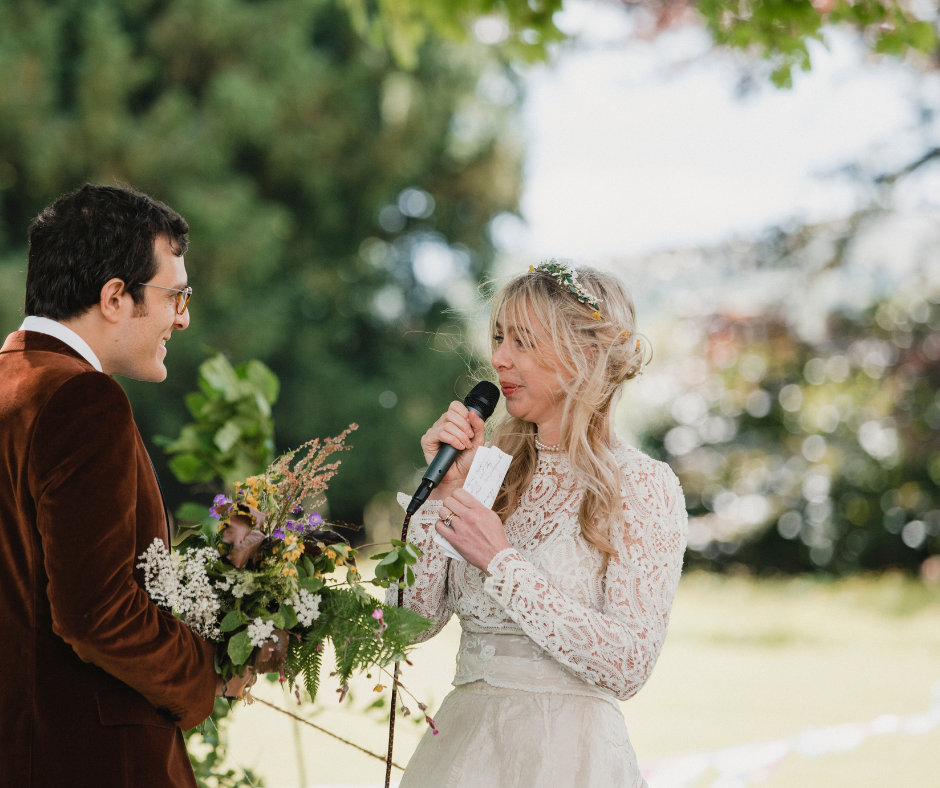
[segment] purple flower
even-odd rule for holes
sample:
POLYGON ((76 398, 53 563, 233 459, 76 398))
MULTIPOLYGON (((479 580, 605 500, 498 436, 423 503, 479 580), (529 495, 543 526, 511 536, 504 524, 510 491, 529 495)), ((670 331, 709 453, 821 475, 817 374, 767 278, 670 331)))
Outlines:
POLYGON ((273 531, 272 534, 273 537, 283 540, 285 537, 285 530, 278 528, 273 531))
POLYGON ((287 530, 289 530, 294 531, 295 529, 296 524, 293 520, 288 520, 285 526, 287 530))
POLYGON ((216 519, 220 519, 223 513, 223 509, 228 506, 231 505, 232 501, 222 494, 218 494, 213 501, 213 505, 210 509, 210 515, 216 519))
POLYGON ((302 515, 303 514, 303 510, 302 505, 298 504, 292 509, 291 513, 296 516, 302 515))
POLYGON ((322 525, 323 521, 321 516, 317 513, 311 513, 308 518, 308 523, 311 529, 317 526, 322 525))

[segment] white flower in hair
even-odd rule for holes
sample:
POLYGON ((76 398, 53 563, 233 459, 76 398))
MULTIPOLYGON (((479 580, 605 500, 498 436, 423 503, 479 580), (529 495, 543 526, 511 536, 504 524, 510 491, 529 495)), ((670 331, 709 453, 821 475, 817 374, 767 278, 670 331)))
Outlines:
POLYGON ((545 272, 551 275, 557 283, 569 291, 580 302, 593 308, 592 316, 596 319, 601 320, 600 305, 601 301, 580 284, 576 270, 568 265, 565 260, 557 260, 553 258, 536 266, 530 266, 529 272, 545 272))

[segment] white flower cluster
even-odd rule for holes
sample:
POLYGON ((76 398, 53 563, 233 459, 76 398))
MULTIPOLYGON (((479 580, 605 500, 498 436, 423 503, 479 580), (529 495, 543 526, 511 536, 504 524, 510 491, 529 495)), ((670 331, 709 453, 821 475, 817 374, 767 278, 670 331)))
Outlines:
POLYGON ((308 627, 320 616, 319 605, 321 599, 320 595, 315 595, 304 589, 300 589, 297 594, 293 595, 289 601, 295 612, 300 623, 308 627))
POLYGON ((146 591, 155 603, 173 611, 181 620, 199 634, 209 640, 217 640, 222 636, 218 624, 220 601, 206 572, 206 565, 219 559, 219 553, 213 548, 203 548, 185 553, 170 553, 160 539, 155 539, 146 552, 139 557, 141 562, 136 566, 144 570, 146 591))
POLYGON ((257 617, 247 626, 247 632, 251 645, 255 647, 260 647, 272 637, 275 627, 273 621, 264 621, 261 617, 257 617))

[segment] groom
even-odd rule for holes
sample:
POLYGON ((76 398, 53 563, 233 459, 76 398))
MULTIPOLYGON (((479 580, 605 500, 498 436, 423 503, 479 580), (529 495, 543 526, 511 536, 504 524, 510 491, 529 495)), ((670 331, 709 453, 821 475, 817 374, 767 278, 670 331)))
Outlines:
MULTIPOLYGON (((196 786, 181 733, 206 719, 221 688, 214 669, 214 647, 148 599, 136 560, 156 538, 168 542, 168 525, 159 485, 124 392, 112 374, 156 383, 165 379, 166 341, 189 325, 187 276, 184 264, 188 225, 174 210, 131 189, 87 185, 44 210, 30 228, 24 324, 0 348, 0 724, 0 788, 56 788, 69 785, 99 788, 196 786)), ((241 687, 230 681, 226 691, 234 695, 241 687)))

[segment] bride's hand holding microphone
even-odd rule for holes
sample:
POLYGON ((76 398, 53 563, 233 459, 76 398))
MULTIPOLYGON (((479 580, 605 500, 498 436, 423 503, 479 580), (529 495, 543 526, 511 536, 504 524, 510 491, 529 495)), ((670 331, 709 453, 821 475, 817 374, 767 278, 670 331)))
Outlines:
POLYGON ((460 401, 453 401, 446 412, 434 423, 421 439, 421 448, 429 465, 437 456, 443 444, 451 445, 460 452, 442 479, 429 496, 429 500, 442 500, 463 485, 478 447, 485 443, 484 421, 476 411, 468 408, 460 401))
POLYGON ((494 555, 510 547, 500 517, 462 488, 478 448, 485 443, 484 421, 476 411, 468 408, 456 400, 424 435, 421 441, 422 449, 428 462, 432 461, 445 442, 461 452, 431 495, 431 499, 444 500, 435 527, 469 563, 485 572, 494 555))

